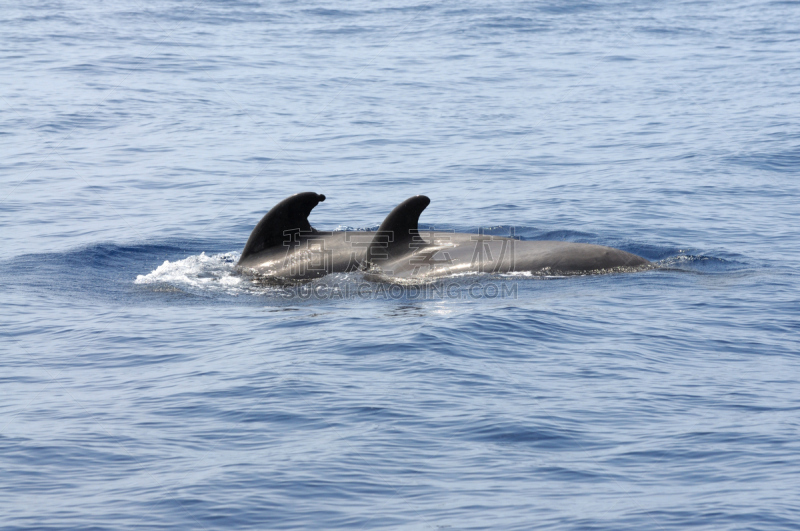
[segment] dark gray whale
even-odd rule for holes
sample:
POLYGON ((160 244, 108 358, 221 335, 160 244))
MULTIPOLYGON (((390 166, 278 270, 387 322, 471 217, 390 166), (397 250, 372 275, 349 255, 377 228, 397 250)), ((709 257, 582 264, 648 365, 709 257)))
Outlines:
POLYGON ((314 229, 307 220, 312 209, 325 199, 324 195, 311 192, 304 192, 290 196, 276 205, 261 219, 252 232, 243 250, 237 265, 242 270, 280 279, 292 280, 313 279, 332 273, 355 271, 363 266, 366 250, 376 233, 365 231, 345 231, 325 232, 314 229))
POLYGON ((520 241, 515 238, 419 229, 417 221, 431 200, 423 195, 411 197, 393 209, 376 232, 364 231, 318 231, 309 224, 308 217, 312 209, 325 199, 325 195, 304 191, 280 202, 263 217, 253 230, 242 252, 238 265, 241 270, 276 279, 293 280, 313 279, 332 273, 364 270, 368 279, 383 281, 424 280, 462 273, 502 273, 525 272, 536 274, 569 274, 614 271, 632 271, 651 265, 646 259, 618 249, 597 245, 556 241, 520 241))
POLYGON ((428 197, 420 195, 408 199, 396 207, 383 222, 369 246, 365 258, 370 279, 429 279, 462 273, 503 273, 526 272, 536 274, 569 274, 618 271, 631 271, 652 265, 646 259, 618 249, 598 245, 557 241, 522 241, 507 237, 439 231, 419 231, 418 224, 419 216, 431 201, 428 197))

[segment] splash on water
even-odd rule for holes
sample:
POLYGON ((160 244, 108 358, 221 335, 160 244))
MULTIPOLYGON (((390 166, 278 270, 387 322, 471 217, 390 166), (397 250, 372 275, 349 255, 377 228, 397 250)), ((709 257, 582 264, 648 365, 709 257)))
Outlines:
POLYGON ((161 285, 166 284, 181 289, 197 289, 220 292, 235 295, 241 292, 247 283, 243 277, 236 272, 236 264, 240 254, 235 252, 207 255, 202 251, 199 255, 193 255, 181 260, 171 261, 167 260, 150 273, 136 276, 135 284, 146 285, 161 285))

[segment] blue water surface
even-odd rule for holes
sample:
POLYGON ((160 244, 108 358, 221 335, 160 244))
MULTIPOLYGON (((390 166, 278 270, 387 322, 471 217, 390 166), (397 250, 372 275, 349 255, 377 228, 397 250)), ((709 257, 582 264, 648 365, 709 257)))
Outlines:
POLYGON ((800 529, 800 299, 800 3, 783 1, 568 2, 563 0, 476 2, 113 1, 7 2, 0 6, 0 294, 0 529, 608 529, 800 529), (355 273, 333 275, 306 286, 267 286, 236 274, 235 261, 256 221, 272 206, 291 193, 310 190, 329 197, 310 216, 317 229, 375 229, 395 204, 416 193, 433 199, 421 218, 427 227, 603 244, 640 254, 660 267, 639 273, 566 277, 477 275, 440 281, 441 291, 393 293, 355 273))

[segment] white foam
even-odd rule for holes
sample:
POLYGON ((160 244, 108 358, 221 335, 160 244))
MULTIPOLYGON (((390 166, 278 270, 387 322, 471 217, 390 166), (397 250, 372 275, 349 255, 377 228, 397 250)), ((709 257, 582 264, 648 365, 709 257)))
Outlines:
POLYGON ((151 272, 145 275, 138 275, 134 282, 138 284, 166 284, 180 288, 199 288, 205 290, 217 290, 232 293, 240 291, 248 284, 244 278, 236 273, 235 266, 240 253, 222 253, 209 256, 204 253, 173 262, 166 261, 151 272))

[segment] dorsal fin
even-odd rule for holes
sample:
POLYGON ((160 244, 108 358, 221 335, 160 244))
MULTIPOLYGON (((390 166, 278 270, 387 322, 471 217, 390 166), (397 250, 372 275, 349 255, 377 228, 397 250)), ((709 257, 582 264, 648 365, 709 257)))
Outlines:
POLYGON ((381 224, 367 250, 366 258, 368 263, 377 264, 403 254, 409 252, 411 243, 420 241, 418 226, 419 216, 430 203, 430 199, 423 195, 416 195, 404 201, 394 208, 381 224))
POLYGON ((295 194, 285 199, 276 205, 261 219, 252 232, 241 254, 240 262, 248 256, 259 252, 274 246, 282 245, 287 237, 287 232, 294 231, 315 232, 307 219, 311 211, 319 202, 326 200, 324 195, 311 192, 304 192, 295 194))

